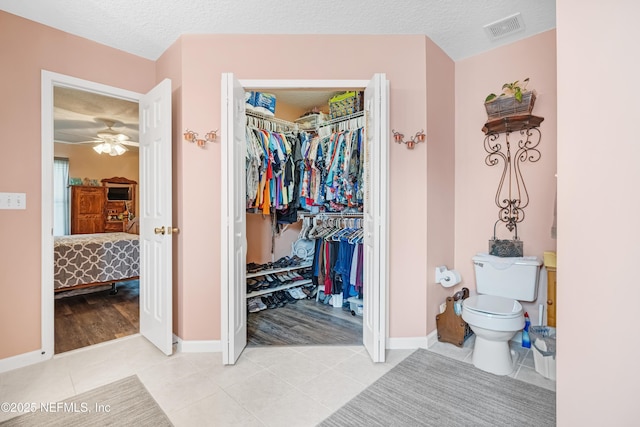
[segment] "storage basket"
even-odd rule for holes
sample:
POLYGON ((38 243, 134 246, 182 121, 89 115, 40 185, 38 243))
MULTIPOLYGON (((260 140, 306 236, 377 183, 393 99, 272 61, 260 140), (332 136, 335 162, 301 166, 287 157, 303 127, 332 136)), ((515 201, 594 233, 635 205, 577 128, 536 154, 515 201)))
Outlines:
POLYGON ((489 240, 489 254, 494 256, 503 257, 523 257, 523 242, 518 238, 517 231, 517 225, 514 223, 515 234, 513 239, 498 239, 496 233, 496 227, 500 219, 494 225, 494 233, 493 238, 489 240))
POLYGON ((361 111, 363 107, 363 92, 359 91, 349 91, 336 95, 329 100, 330 117, 333 119, 352 114, 361 111))
POLYGON ((522 94, 522 102, 517 101, 515 97, 511 96, 500 96, 489 102, 484 103, 489 121, 491 120, 518 115, 530 114, 533 109, 536 97, 535 91, 530 91, 522 94))

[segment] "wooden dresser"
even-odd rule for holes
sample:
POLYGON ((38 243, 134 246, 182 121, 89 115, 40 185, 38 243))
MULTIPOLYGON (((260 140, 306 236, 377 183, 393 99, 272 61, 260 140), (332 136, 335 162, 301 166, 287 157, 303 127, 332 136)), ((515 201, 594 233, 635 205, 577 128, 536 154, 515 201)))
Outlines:
POLYGON ((105 215, 106 187, 90 186, 71 186, 71 234, 84 234, 101 233, 105 231, 105 215))

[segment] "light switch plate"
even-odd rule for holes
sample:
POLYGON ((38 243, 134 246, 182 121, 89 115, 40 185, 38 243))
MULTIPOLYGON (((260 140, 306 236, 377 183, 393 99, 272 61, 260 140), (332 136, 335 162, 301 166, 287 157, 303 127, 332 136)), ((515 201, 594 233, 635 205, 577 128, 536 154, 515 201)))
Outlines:
POLYGON ((0 192, 0 209, 11 210, 22 210, 26 209, 26 193, 14 193, 0 192))

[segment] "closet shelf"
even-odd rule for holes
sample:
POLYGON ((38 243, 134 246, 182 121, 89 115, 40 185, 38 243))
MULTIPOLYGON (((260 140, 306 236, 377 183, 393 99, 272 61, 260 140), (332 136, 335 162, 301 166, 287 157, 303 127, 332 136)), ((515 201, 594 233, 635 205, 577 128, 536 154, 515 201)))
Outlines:
POLYGON ((295 266, 281 268, 273 269, 263 270, 253 273, 247 273, 245 278, 250 278, 262 276, 270 274, 274 274, 284 272, 307 268, 312 266, 311 262, 306 264, 303 264, 295 266))
POLYGON ((279 291, 312 283, 312 279, 304 279, 285 284, 272 288, 263 289, 249 293, 247 293, 246 298, 250 298, 262 295, 268 294, 279 291))

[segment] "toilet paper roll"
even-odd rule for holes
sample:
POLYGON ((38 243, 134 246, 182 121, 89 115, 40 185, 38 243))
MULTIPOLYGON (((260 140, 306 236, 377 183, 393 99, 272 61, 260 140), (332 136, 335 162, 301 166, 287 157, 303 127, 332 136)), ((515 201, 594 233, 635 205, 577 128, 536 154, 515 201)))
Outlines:
POLYGON ((447 270, 441 273, 441 277, 440 284, 444 287, 448 288, 456 285, 460 283, 461 277, 459 273, 455 270, 447 270))

